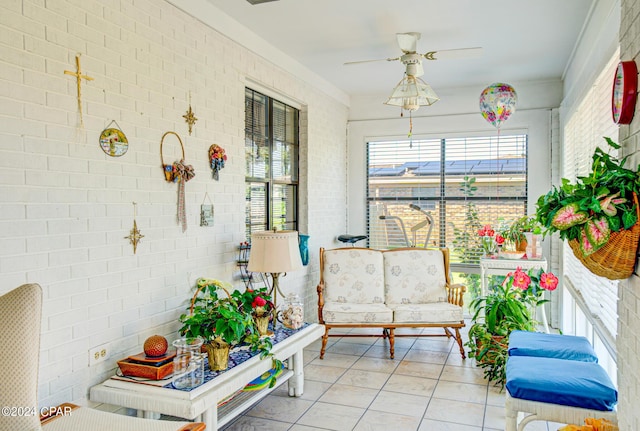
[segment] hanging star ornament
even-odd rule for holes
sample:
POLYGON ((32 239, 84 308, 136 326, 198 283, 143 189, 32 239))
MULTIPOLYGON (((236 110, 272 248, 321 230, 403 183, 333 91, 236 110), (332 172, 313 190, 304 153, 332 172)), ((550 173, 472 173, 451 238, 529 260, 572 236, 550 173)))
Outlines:
POLYGON ((184 116, 183 117, 188 125, 188 130, 190 136, 192 133, 192 128, 196 121, 198 120, 193 113, 191 105, 190 104, 188 110, 184 116))
POLYGON ((131 244, 133 245, 133 251, 136 255, 137 245, 144 236, 137 227, 137 224, 135 218, 134 220, 133 227, 130 232, 129 236, 125 237, 125 239, 129 239, 131 244))

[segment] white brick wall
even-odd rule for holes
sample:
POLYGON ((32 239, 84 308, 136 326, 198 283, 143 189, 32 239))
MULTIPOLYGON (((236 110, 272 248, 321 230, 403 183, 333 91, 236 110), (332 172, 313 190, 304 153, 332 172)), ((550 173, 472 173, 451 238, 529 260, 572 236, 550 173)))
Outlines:
MULTIPOLYGON (((638 408, 640 401, 640 280, 637 271, 632 277, 619 285, 617 355, 619 394, 619 419, 620 431, 640 430, 640 412, 638 408)), ((622 60, 635 60, 638 66, 640 62, 640 0, 622 0, 622 4, 620 32, 620 56, 622 60)), ((632 123, 627 126, 620 126, 620 138, 625 154, 632 154, 628 162, 630 166, 638 166, 640 162, 640 157, 637 152, 640 148, 640 98, 636 105, 636 110, 632 123)))
MULTIPOLYGON (((319 246, 332 245, 334 236, 345 231, 346 197, 346 106, 209 28, 162 0, 59 0, 53 1, 5 0, 0 15, 0 272, 0 294, 26 282, 40 282, 44 291, 39 398, 43 407, 66 401, 85 402, 89 388, 114 372, 115 360, 140 351, 144 339, 155 332, 176 339, 179 315, 184 311, 196 277, 205 276, 237 281, 236 246, 244 239, 244 87, 248 77, 303 105, 301 162, 300 231, 311 235, 311 262, 308 267, 281 279, 284 292, 295 291, 304 298, 309 318, 314 320, 319 246), (176 185, 164 182, 158 145, 164 132, 174 130, 183 138, 187 162, 193 165, 197 176, 185 186, 189 229, 183 234, 176 222, 176 185), (130 150, 122 157, 110 158, 99 149, 98 135, 114 118, 128 136, 130 150), (85 130, 79 134, 75 79, 62 71, 75 69, 75 53, 81 53, 82 71, 96 80, 82 83, 85 130), (213 142, 225 147, 230 158, 218 182, 212 180, 207 158, 207 149, 213 142), (215 227, 199 227, 199 207, 206 191, 215 204, 215 227), (88 368, 88 349, 104 343, 110 343, 111 360, 88 368), (133 224, 133 201, 137 202, 137 223, 144 236, 135 255, 126 238, 133 224), (197 121, 191 137, 182 116, 187 110, 189 91, 197 121)), ((176 140, 165 142, 165 162, 172 163, 179 155, 176 140)))

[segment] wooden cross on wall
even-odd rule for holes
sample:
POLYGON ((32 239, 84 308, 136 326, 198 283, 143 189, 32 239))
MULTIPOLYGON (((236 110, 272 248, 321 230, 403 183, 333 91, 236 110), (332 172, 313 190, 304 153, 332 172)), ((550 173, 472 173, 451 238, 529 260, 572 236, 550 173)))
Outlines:
POLYGON ((79 115, 80 123, 80 127, 84 128, 82 107, 81 94, 81 80, 84 79, 88 81, 94 80, 94 78, 86 75, 82 75, 81 71, 80 60, 80 54, 75 56, 76 64, 76 72, 65 70, 64 73, 68 75, 76 76, 77 82, 77 99, 79 115))

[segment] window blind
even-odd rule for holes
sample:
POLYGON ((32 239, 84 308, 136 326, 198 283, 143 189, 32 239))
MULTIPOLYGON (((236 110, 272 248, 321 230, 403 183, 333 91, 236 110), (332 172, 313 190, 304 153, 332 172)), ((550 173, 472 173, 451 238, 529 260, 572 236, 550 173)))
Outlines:
POLYGON ((490 136, 432 139, 405 141, 374 141, 367 144, 368 169, 367 196, 368 204, 367 223, 370 248, 392 248, 410 245, 422 247, 427 240, 429 226, 422 226, 428 212, 434 222, 427 246, 449 247, 452 252, 452 263, 477 263, 482 252, 477 230, 488 223, 497 229, 500 223, 506 224, 525 214, 527 202, 527 135, 490 136))
MULTIPOLYGON (((579 176, 585 176, 590 172, 593 152, 597 146, 606 151, 610 148, 602 137, 607 136, 617 142, 618 138, 618 127, 611 119, 611 93, 612 81, 618 61, 617 52, 608 63, 575 111, 568 119, 564 128, 563 176, 573 181, 579 176)), ((617 296, 618 282, 594 275, 584 267, 574 255, 570 248, 564 243, 563 248, 564 269, 563 274, 565 281, 581 294, 590 311, 595 318, 593 323, 597 325, 601 322, 607 332, 615 339, 617 329, 617 296)), ((617 155, 617 151, 611 149, 608 154, 617 155)))

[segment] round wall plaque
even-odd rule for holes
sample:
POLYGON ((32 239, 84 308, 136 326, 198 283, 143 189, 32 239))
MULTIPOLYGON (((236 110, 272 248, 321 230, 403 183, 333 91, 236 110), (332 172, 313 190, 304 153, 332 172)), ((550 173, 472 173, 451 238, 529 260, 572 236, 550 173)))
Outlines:
POLYGON ((617 124, 630 124, 634 115, 638 88, 638 72, 637 67, 634 61, 621 61, 618 65, 614 78, 612 92, 612 115, 613 121, 617 124))

